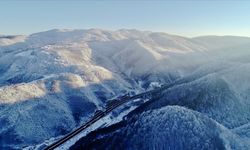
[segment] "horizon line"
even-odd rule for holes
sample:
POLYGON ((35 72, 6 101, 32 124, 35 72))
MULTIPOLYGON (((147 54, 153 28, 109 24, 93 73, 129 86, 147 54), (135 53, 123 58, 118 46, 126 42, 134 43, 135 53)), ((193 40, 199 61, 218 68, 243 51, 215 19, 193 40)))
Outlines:
POLYGON ((98 30, 114 32, 121 30, 135 30, 141 32, 147 32, 158 33, 162 33, 171 35, 175 36, 179 36, 187 38, 193 38, 214 36, 221 37, 241 37, 250 38, 250 36, 245 35, 233 34, 201 34, 194 36, 189 36, 184 34, 180 34, 172 32, 161 31, 157 30, 158 31, 152 30, 148 30, 133 28, 124 28, 112 29, 102 28, 98 28, 92 27, 94 28, 54 28, 42 30, 29 33, 25 34, 19 33, 21 34, 15 33, 9 33, 11 34, 5 33, 0 33, 0 36, 29 36, 33 34, 41 33, 56 30, 61 31, 65 30, 65 31, 69 30, 67 31, 85 30, 98 30))

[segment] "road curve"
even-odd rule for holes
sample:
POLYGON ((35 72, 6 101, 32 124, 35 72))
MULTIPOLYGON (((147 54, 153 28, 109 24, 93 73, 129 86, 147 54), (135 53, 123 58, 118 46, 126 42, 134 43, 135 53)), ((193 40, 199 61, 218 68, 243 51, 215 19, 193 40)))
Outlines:
POLYGON ((150 98, 155 94, 159 93, 162 90, 170 88, 176 85, 179 85, 187 83, 198 79, 202 77, 203 77, 203 75, 199 75, 193 78, 188 77, 186 78, 177 80, 169 84, 163 85, 160 87, 156 89, 142 93, 135 95, 131 97, 127 97, 119 99, 119 101, 115 103, 114 103, 110 106, 107 107, 105 111, 97 114, 92 117, 94 118, 92 118, 84 124, 75 130, 65 136, 61 139, 52 144, 45 148, 45 150, 52 150, 56 148, 64 143, 68 140, 75 136, 84 130, 97 121, 107 115, 107 114, 115 109, 120 106, 130 101, 140 98, 150 98))
POLYGON ((90 126, 94 123, 96 122, 118 107, 130 101, 140 98, 147 98, 145 97, 151 98, 153 94, 155 94, 162 90, 163 89, 169 88, 173 86, 175 84, 168 84, 156 89, 142 93, 135 95, 131 97, 126 97, 119 99, 120 100, 114 103, 110 106, 108 106, 104 112, 101 112, 94 115, 93 118, 92 118, 84 124, 73 131, 65 136, 54 143, 45 148, 44 150, 52 150, 58 147, 67 141, 81 132, 90 126))
POLYGON ((59 140, 45 148, 45 150, 52 150, 56 148, 64 143, 81 132, 90 126, 97 121, 102 118, 115 109, 120 106, 129 101, 131 101, 140 97, 136 96, 132 96, 134 97, 124 98, 120 99, 117 103, 115 103, 109 107, 103 112, 101 112, 93 116, 93 118, 92 118, 84 124, 76 129, 59 140))

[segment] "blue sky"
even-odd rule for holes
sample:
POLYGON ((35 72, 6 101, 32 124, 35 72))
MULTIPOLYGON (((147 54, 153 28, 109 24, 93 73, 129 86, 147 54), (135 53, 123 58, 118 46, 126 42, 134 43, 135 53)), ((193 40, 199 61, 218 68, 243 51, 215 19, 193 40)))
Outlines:
POLYGON ((116 1, 106 0, 86 1, 76 0, 0 0, 0 34, 26 34, 58 28, 82 29, 93 28, 99 28, 113 30, 124 28, 144 30, 159 31, 191 37, 202 35, 229 35, 250 36, 250 1, 215 0, 209 1, 200 1, 196 0, 178 1, 170 0, 166 1, 156 0, 157 1, 141 0, 116 1))

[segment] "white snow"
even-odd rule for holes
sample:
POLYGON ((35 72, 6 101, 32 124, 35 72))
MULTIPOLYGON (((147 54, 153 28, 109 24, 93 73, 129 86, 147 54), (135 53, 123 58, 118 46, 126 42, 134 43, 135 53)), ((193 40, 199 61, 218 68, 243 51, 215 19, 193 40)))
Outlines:
MULTIPOLYGON (((80 30, 54 29, 49 31, 37 33, 27 36, 10 36, 0 37, 0 124, 2 128, 0 130, 0 135, 14 136, 18 139, 23 139, 21 143, 12 143, 7 139, 1 142, 11 147, 13 144, 17 146, 25 146, 40 143, 47 139, 61 135, 64 132, 68 132, 91 116, 97 108, 102 108, 105 100, 133 91, 138 93, 162 84, 171 82, 178 79, 188 77, 192 79, 198 76, 203 76, 208 72, 212 70, 219 71, 214 75, 208 76, 186 86, 181 87, 177 90, 183 98, 189 91, 185 88, 192 89, 192 86, 196 86, 198 90, 202 87, 209 87, 223 88, 215 83, 219 82, 229 87, 229 91, 240 101, 235 102, 232 97, 226 108, 231 108, 229 105, 243 104, 249 106, 249 88, 250 39, 239 37, 209 37, 189 38, 161 33, 124 29, 116 31, 111 31, 98 29, 80 30)), ((231 126, 235 127, 239 124, 230 124, 230 120, 223 120, 231 126)), ((176 91, 171 94, 176 96, 176 91)), ((244 114, 242 118, 248 118, 244 114)), ((213 102, 217 102, 215 97, 213 102)), ((212 91, 202 88, 206 91, 212 91)), ((209 115, 216 115, 212 113, 209 115)))
POLYGON ((93 131, 101 127, 106 127, 116 123, 122 121, 123 117, 127 115, 130 112, 136 108, 138 107, 136 106, 132 106, 130 107, 124 111, 122 111, 117 115, 119 116, 112 117, 112 114, 108 114, 108 115, 102 118, 96 122, 88 128, 76 136, 69 140, 67 142, 60 146, 55 149, 57 150, 66 150, 70 148, 73 145, 80 139, 85 136, 92 131, 93 131))
POLYGON ((89 143, 81 143, 86 145, 91 144, 94 150, 96 147, 101 148, 112 149, 117 147, 117 142, 121 147, 125 147, 128 149, 190 149, 198 150, 203 149, 229 149, 244 150, 249 148, 249 141, 235 134, 215 121, 202 114, 192 110, 183 107, 177 106, 169 106, 159 109, 153 110, 145 112, 134 117, 126 123, 125 127, 119 129, 109 133, 105 133, 98 135, 94 138, 89 139, 89 143), (99 144, 95 143, 98 138, 99 144), (105 139, 112 139, 110 141, 105 139))
MULTIPOLYGON (((146 102, 148 100, 136 99, 126 104, 121 106, 107 115, 96 122, 86 129, 63 144, 56 148, 56 150, 66 150, 70 148, 73 145, 80 139, 85 136, 92 131, 96 130, 96 129, 109 126, 118 122, 122 121, 123 117, 133 110, 139 106, 133 105, 132 106, 133 101, 142 101, 146 102), (118 115, 119 116, 113 116, 112 112, 119 112, 118 115), (125 105, 126 106, 130 107, 128 109, 124 109, 125 105)), ((30 146, 23 149, 25 150, 38 150, 55 142, 61 138, 63 137, 61 136, 60 136, 56 138, 52 138, 42 143, 35 146, 30 146)))

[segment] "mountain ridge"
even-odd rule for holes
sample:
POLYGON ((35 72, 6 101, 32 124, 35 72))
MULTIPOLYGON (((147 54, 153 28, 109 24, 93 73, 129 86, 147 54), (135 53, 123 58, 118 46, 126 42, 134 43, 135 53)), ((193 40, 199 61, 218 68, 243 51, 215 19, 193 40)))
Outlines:
MULTIPOLYGON (((225 90, 226 97, 236 91, 237 103, 238 103, 238 94, 242 94, 241 98, 250 96, 243 93, 249 89, 247 84, 239 88, 242 83, 248 83, 248 78, 247 73, 250 54, 248 50, 248 39, 241 41, 241 38, 233 37, 238 41, 227 43, 233 39, 230 39, 215 40, 221 44, 213 44, 213 40, 204 39, 200 40, 161 33, 133 30, 125 30, 109 31, 97 29, 85 30, 60 30, 56 29, 27 36, 21 40, 12 40, 0 46, 0 124, 3 128, 0 131, 0 142, 3 148, 19 147, 37 144, 42 142, 47 139, 65 134, 69 132, 75 127, 88 119, 98 109, 102 108, 107 100, 128 93, 137 93, 152 89, 156 85, 168 84, 181 79, 189 81, 198 77, 203 78, 199 83, 193 82, 182 87, 176 87, 178 92, 172 91, 174 96, 179 92, 185 95, 189 88, 196 88, 202 90, 201 93, 207 91, 209 96, 215 96, 214 101, 216 103, 220 96, 214 94, 206 88, 213 87, 223 88, 222 84, 233 90, 225 90), (238 78, 236 72, 243 74, 242 78, 238 78), (12 140, 3 136, 15 137, 16 140, 12 140), (206 78, 207 73, 216 74, 206 78), (231 76, 222 71, 226 70, 231 76), (217 80, 221 85, 216 86, 217 80), (216 85, 209 85, 210 82, 216 85), (34 130, 28 130, 29 127, 34 130), (50 115, 46 115, 49 111, 50 115)), ((203 94, 202 100, 195 100, 202 102, 209 102, 203 94)), ((181 100, 184 97, 176 97, 181 100)), ((245 123, 248 119, 241 121, 245 123)), ((166 100, 167 94, 166 99, 162 98, 160 101, 166 100)), ((0 37, 0 44, 2 40, 0 37)))

